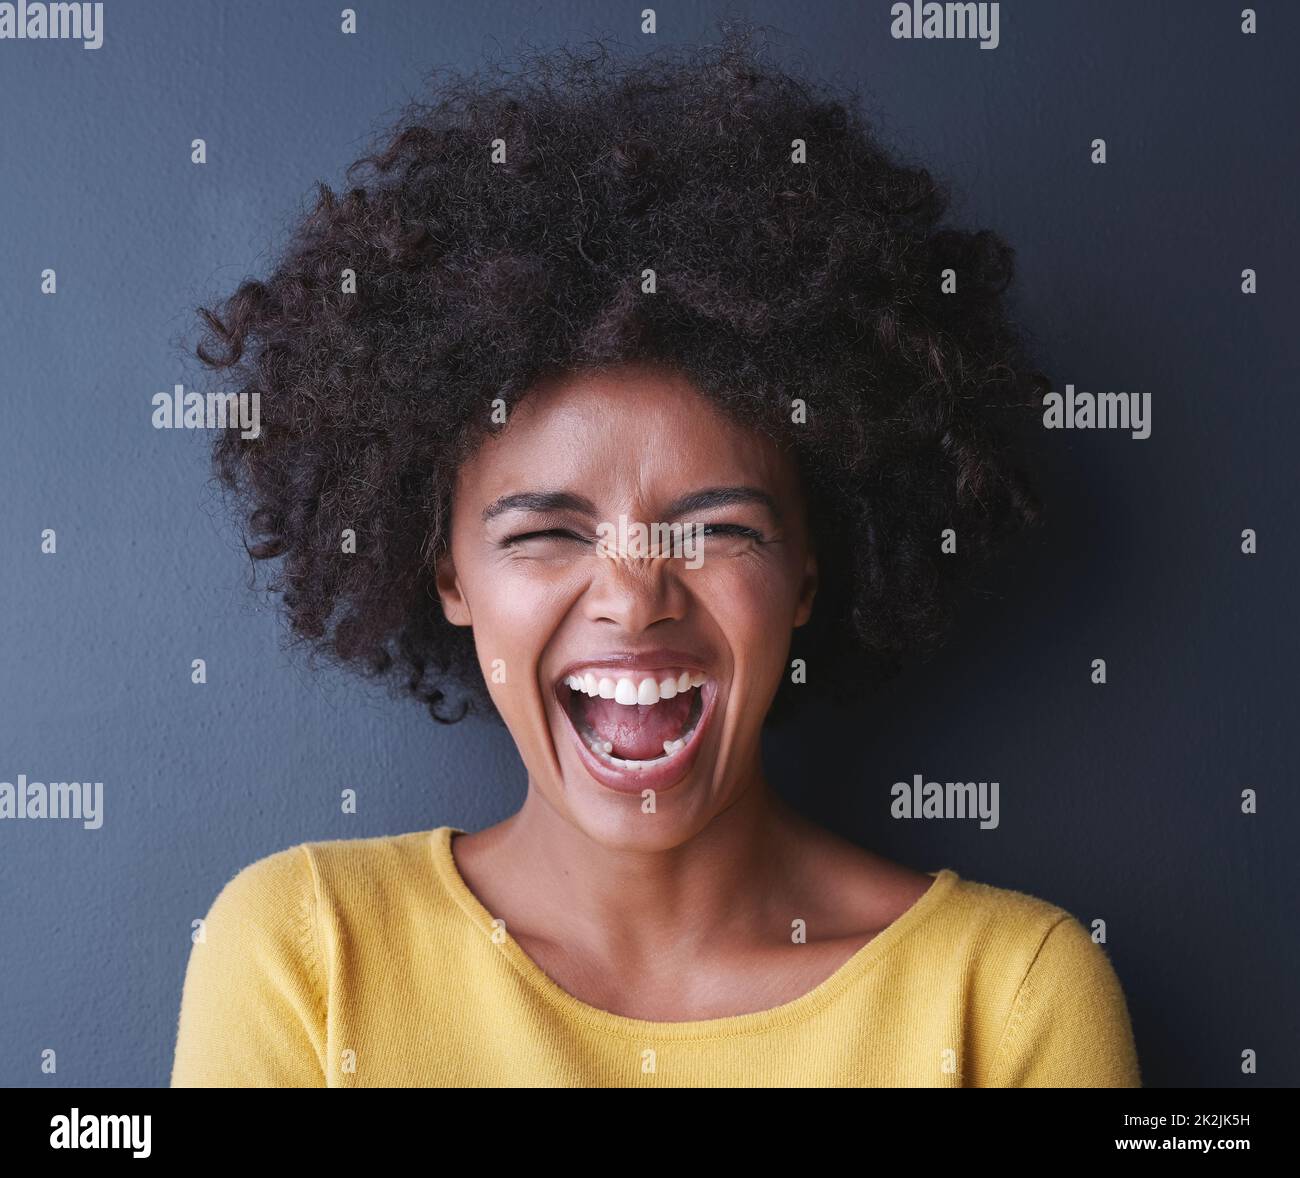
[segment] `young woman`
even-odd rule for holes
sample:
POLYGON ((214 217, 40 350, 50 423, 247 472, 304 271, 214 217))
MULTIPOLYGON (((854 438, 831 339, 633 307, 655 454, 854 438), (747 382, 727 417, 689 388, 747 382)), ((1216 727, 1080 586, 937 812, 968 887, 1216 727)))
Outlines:
POLYGON ((1034 521, 1034 496, 1006 457, 1001 418, 1033 413, 1041 383, 1002 304, 1012 251, 994 236, 940 227, 947 199, 926 171, 891 160, 853 105, 758 61, 747 32, 727 29, 718 47, 618 64, 603 51, 535 57, 509 78, 457 78, 404 114, 361 185, 340 199, 327 188, 269 279, 246 282, 207 322, 200 358, 260 398, 261 436, 220 435, 216 466, 247 512, 254 558, 281 561, 278 581, 294 632, 368 674, 391 677, 445 723, 478 709, 505 722, 529 775, 524 804, 496 827, 302 843, 245 867, 220 892, 190 955, 172 1081, 175 1086, 1137 1086, 1140 1078, 1124 996, 1104 952, 1070 913, 1026 894, 890 862, 804 820, 771 791, 759 756, 762 729, 809 697, 852 697, 942 634, 955 587, 1010 529, 1034 521))

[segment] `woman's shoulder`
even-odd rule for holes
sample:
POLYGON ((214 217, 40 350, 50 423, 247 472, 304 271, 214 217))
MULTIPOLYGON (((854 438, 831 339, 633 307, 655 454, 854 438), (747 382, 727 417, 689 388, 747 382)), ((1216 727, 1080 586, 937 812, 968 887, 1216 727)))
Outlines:
POLYGON ((1037 979, 1049 970, 1069 972, 1108 963, 1103 946, 1105 923, 1099 916, 1084 912, 1083 919, 1064 906, 1027 891, 966 878, 949 867, 935 872, 935 888, 942 891, 942 903, 935 904, 930 932, 948 946, 979 947, 982 961, 998 963, 1008 977, 1021 983, 1033 968, 1037 979))
POLYGON ((973 990, 998 1014, 996 1024, 1000 1028, 986 1083, 995 1086, 1078 1086, 1140 1087, 1140 1076, 1127 1000, 1105 944, 1106 919, 1099 914, 1083 913, 1083 919, 1063 906, 1024 891, 965 879, 946 868, 937 878, 949 881, 945 904, 938 908, 929 931, 948 959, 968 962, 973 990))
POLYGON ((1082 928, 1081 922, 1066 908, 1033 892, 988 883, 961 875, 953 869, 946 868, 934 874, 941 880, 949 879, 949 908, 955 917, 972 928, 987 930, 998 928, 1006 936, 1031 946, 1042 940, 1051 929, 1060 923, 1073 921, 1082 928))
POLYGON ((224 883, 212 908, 244 919, 293 907, 314 907, 322 903, 368 902, 385 893, 423 889, 434 869, 434 850, 437 840, 449 827, 379 836, 303 841, 251 860, 224 883))
POLYGON ((923 872, 819 830, 805 843, 798 862, 830 908, 852 913, 857 928, 880 931, 899 926, 898 935, 905 929, 913 942, 933 941, 942 946, 969 941, 1016 956, 1032 955, 1054 925, 1075 919, 1068 910, 1030 893, 968 879, 950 866, 923 872))
POLYGON ((446 827, 395 835, 297 843, 248 862, 223 884, 204 917, 194 921, 183 989, 172 1086, 321 1086, 325 1080, 330 968, 341 938, 373 953, 371 976, 379 976, 400 947, 402 931, 429 927, 430 904, 438 905, 441 893, 432 883, 434 850, 446 827))
POLYGON ((1029 891, 968 879, 950 867, 924 873, 930 884, 895 922, 893 941, 926 976, 948 976, 993 1007, 1009 1010, 1068 997, 1092 998, 1114 1007, 1120 999, 1119 984, 1106 947, 1108 926, 1104 913, 1080 911, 1078 915, 1065 906, 1029 891))

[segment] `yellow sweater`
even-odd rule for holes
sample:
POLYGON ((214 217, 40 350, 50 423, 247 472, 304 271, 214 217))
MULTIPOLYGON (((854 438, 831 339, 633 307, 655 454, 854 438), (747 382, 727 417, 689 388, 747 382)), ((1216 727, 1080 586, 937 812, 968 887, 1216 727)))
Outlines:
POLYGON ((497 1086, 675 1087, 680 1086, 1139 1087, 1139 1069, 1123 992, 1106 955, 1073 915, 1032 896, 963 879, 947 868, 916 903, 813 991, 773 1009, 708 1020, 664 1023, 619 1016, 581 1002, 550 980, 509 935, 493 934, 492 918, 460 876, 450 849, 455 827, 393 836, 305 843, 265 857, 241 870, 219 893, 192 948, 181 1003, 172 1086, 497 1086))

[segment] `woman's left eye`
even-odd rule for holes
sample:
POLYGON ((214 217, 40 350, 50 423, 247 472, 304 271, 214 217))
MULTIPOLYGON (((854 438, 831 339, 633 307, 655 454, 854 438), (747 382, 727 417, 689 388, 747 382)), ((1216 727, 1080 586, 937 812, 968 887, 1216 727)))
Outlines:
POLYGON ((709 524, 704 526, 703 531, 705 535, 732 535, 761 541, 762 537, 760 532, 747 526, 730 524, 709 524))

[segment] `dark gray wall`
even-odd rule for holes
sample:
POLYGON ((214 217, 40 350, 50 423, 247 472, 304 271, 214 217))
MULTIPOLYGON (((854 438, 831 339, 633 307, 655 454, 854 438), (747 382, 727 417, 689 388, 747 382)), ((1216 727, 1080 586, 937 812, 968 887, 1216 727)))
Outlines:
MULTIPOLYGON (((1001 231, 1019 249, 1019 305, 1059 386, 1151 393, 1153 434, 1045 432, 1040 473, 1053 524, 967 612, 952 645, 856 715, 822 715, 771 742, 770 770, 790 798, 835 829, 900 860, 1030 892, 1109 925, 1108 949, 1128 993, 1148 1085, 1273 1085, 1297 1083, 1295 797, 1282 740, 1294 717, 1296 334, 1297 39, 1300 7, 1262 2, 1258 35, 1241 35, 1238 3, 1002 3, 1000 46, 890 39, 888 2, 737 5, 788 33, 776 56, 867 92, 894 143, 926 160, 962 194, 954 218, 1001 231), (1000 781, 1001 825, 891 820, 889 787, 913 776, 1000 781), (1109 164, 1088 163, 1092 138, 1108 140, 1109 164), (1259 294, 1239 293, 1244 267, 1259 270, 1259 294), (1259 816, 1239 813, 1244 788, 1258 790, 1259 816), (1259 1076, 1240 1075, 1244 1049, 1259 1051, 1259 1076), (1107 659, 1109 684, 1090 684, 1092 659, 1107 659), (1240 531, 1258 531, 1258 555, 1240 553, 1240 531)), ((441 731, 421 711, 281 653, 276 615, 246 591, 247 564, 208 481, 205 433, 152 429, 150 397, 199 376, 181 350, 194 329, 190 309, 264 268, 317 178, 333 183, 431 67, 609 31, 638 47, 637 3, 360 4, 360 35, 338 33, 338 2, 108 2, 103 46, 0 40, 0 386, 5 414, 0 466, 0 780, 103 780, 103 828, 56 821, 0 822, 0 1085, 165 1085, 192 921, 240 866, 298 841, 494 823, 518 805, 525 779, 506 734, 479 724, 441 731), (360 814, 339 814, 342 788, 360 790, 360 814), (208 140, 208 165, 190 164, 192 138, 208 140), (194 657, 208 660, 207 686, 189 683, 194 657), (39 293, 44 268, 58 269, 58 295, 39 293), (40 1074, 43 1049, 58 1051, 58 1075, 40 1074), (40 554, 43 528, 57 529, 57 555, 40 554)), ((720 4, 659 3, 660 42, 708 38, 720 4)))

